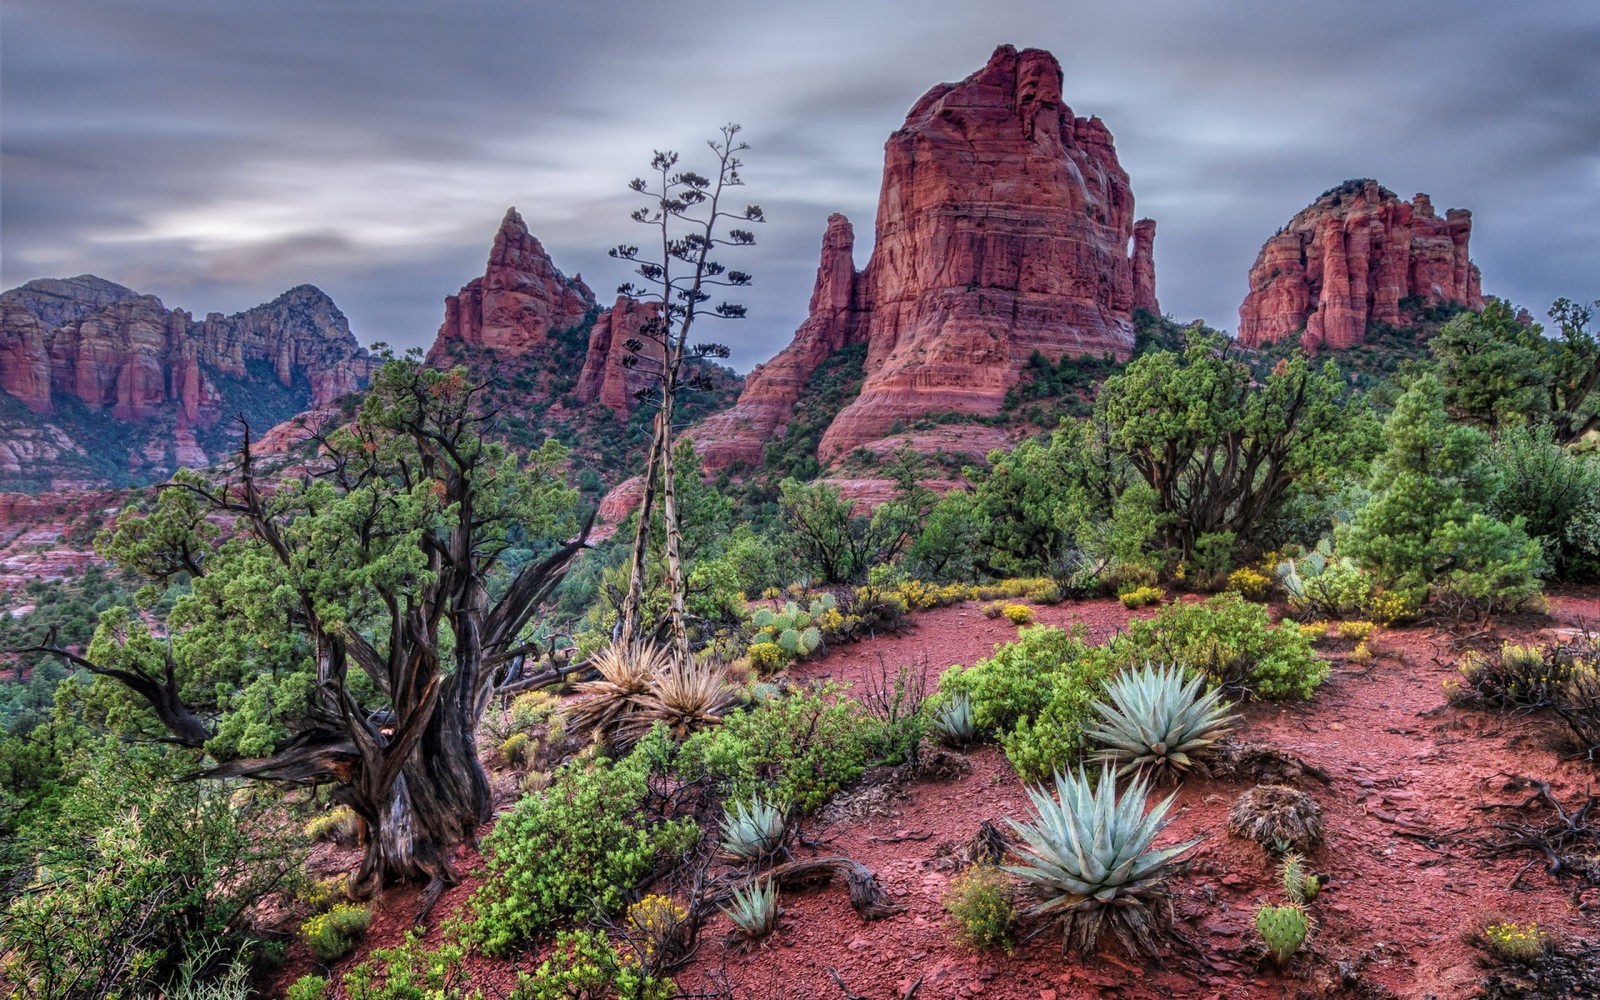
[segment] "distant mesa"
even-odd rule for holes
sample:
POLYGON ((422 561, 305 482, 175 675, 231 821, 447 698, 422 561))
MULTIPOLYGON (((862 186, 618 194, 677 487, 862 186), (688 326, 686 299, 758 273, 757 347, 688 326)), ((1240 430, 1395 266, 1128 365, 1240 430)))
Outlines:
POLYGON ((1405 202, 1373 179, 1349 180, 1327 192, 1298 214, 1264 245, 1249 273, 1249 292, 1240 308, 1239 340, 1247 346, 1259 346, 1299 333, 1307 349, 1348 347, 1363 342, 1370 323, 1407 325, 1406 304, 1456 304, 1476 311, 1484 306, 1479 269, 1469 259, 1471 212, 1453 208, 1439 218, 1425 193, 1405 202))
POLYGON ((159 299, 91 275, 65 279, 39 279, 0 294, 0 447, 0 485, 125 485, 163 478, 178 466, 202 466, 216 459, 239 435, 233 419, 241 412, 260 430, 305 407, 322 407, 367 383, 375 361, 357 343, 343 314, 326 294, 310 284, 293 288, 267 303, 231 316, 213 313, 198 321, 185 311, 167 309, 159 299))
MULTIPOLYGON (((1154 285, 1153 221, 1136 221, 1129 178, 1118 163, 1111 134, 1098 118, 1077 116, 1062 100, 1062 70, 1049 52, 1001 46, 983 69, 956 84, 938 84, 914 105, 901 128, 888 138, 872 258, 863 272, 853 266, 854 229, 841 214, 829 218, 809 314, 784 352, 752 372, 737 404, 692 431, 709 469, 759 461, 765 443, 783 435, 805 383, 832 353, 851 344, 866 343, 865 381, 858 397, 840 412, 822 437, 818 456, 827 464, 860 447, 883 450, 897 425, 934 413, 995 416, 1035 351, 1052 360, 1083 354, 1129 357, 1134 345, 1133 310, 1159 311, 1154 285)), ((941 442, 971 451, 1003 443, 1002 433, 941 442)))

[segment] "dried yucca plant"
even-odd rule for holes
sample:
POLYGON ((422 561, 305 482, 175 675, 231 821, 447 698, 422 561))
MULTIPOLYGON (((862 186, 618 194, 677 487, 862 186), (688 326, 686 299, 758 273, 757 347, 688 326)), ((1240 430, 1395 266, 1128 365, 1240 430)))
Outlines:
POLYGON ((591 659, 590 664, 600 675, 599 679, 578 683, 574 689, 579 698, 565 711, 570 732, 584 740, 598 738, 609 745, 615 743, 618 731, 628 717, 640 710, 640 699, 650 691, 652 680, 670 666, 669 654, 663 648, 646 643, 614 644, 604 648, 591 659))
POLYGON ((649 680, 646 691, 637 697, 638 711, 624 718, 618 727, 618 737, 628 745, 638 741, 656 722, 664 723, 673 739, 681 742, 694 732, 719 724, 723 715, 736 703, 736 694, 729 684, 725 667, 707 657, 671 663, 649 680))

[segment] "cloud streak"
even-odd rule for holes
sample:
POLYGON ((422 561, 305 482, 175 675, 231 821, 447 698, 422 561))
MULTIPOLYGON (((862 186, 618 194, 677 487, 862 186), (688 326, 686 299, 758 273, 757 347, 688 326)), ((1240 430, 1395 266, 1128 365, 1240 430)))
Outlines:
POLYGON ((1143 213, 1158 218, 1158 293, 1170 313, 1232 328, 1250 264, 1263 240, 1321 191, 1350 176, 1373 176, 1403 195, 1427 190, 1438 206, 1474 209, 1474 250, 1489 290, 1540 311, 1557 295, 1594 299, 1600 186, 1600 8, 1580 0, 1525 5, 1427 0, 1404 5, 1362 0, 1337 8, 1198 0, 1087 3, 825 2, 780 6, 705 0, 692 16, 663 17, 658 3, 365 0, 313 4, 255 0, 10 0, 0 12, 0 281, 8 287, 34 277, 94 272, 197 311, 243 309, 303 281, 329 290, 363 339, 426 345, 439 323, 442 298, 481 271, 495 224, 514 203, 564 270, 581 273, 604 301, 626 276, 603 250, 632 238, 626 183, 659 147, 693 155, 724 120, 746 124, 749 194, 773 220, 737 265, 756 274, 751 320, 736 333, 734 363, 743 370, 779 349, 803 315, 826 214, 843 210, 857 223, 859 263, 869 250, 884 139, 923 90, 974 71, 999 42, 1051 49, 1065 64, 1067 102, 1111 127, 1143 213))

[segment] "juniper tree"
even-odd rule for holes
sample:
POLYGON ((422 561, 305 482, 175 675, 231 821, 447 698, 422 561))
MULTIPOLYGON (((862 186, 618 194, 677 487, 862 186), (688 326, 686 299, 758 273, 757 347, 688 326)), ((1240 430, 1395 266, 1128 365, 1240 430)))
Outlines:
POLYGON ((40 646, 95 676, 89 696, 130 734, 204 750, 216 762, 202 776, 248 778, 276 784, 329 786, 333 800, 351 807, 365 824, 365 855, 351 887, 363 895, 395 880, 428 880, 423 909, 455 879, 450 853, 491 817, 492 797, 476 751, 478 726, 492 697, 529 684, 521 674, 534 616, 584 544, 573 514, 576 495, 560 476, 566 452, 552 441, 522 461, 485 437, 484 389, 462 369, 439 371, 392 359, 382 367, 355 421, 318 437, 319 457, 294 476, 261 471, 247 432, 236 463, 217 479, 184 472, 163 490, 154 510, 122 514, 102 551, 181 591, 164 623, 153 628, 131 608, 105 613, 91 643, 81 652, 47 639, 40 646), (512 570, 504 558, 529 538, 546 540, 547 554, 512 570))
POLYGON ((611 248, 611 257, 632 262, 644 285, 625 282, 618 293, 651 306, 638 336, 627 339, 622 364, 652 374, 652 384, 638 394, 642 402, 653 402, 656 408, 631 563, 629 588, 618 621, 619 639, 631 642, 639 628, 649 530, 659 478, 665 538, 671 641, 680 658, 689 656, 683 561, 676 481, 674 407, 680 393, 709 388, 703 372, 689 362, 729 357, 729 349, 721 343, 689 343, 690 332, 699 318, 737 319, 746 316, 746 306, 724 301, 708 309, 712 288, 749 286, 751 275, 727 268, 711 256, 720 247, 746 247, 755 244, 754 234, 738 224, 764 222, 762 210, 754 204, 732 212, 723 206, 729 189, 743 186, 738 155, 749 147, 736 139, 741 127, 731 123, 720 130, 720 138, 708 141, 714 164, 713 176, 678 169, 679 155, 672 151, 656 151, 651 162, 651 178, 634 178, 629 189, 648 198, 649 204, 632 212, 631 219, 658 231, 658 246, 646 251, 633 244, 611 248))

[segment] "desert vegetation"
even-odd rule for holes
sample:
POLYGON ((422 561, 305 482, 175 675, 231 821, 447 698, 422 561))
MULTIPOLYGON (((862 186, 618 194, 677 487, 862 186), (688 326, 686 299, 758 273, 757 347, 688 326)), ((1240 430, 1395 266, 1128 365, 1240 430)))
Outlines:
MULTIPOLYGON (((484 368, 385 355, 362 402, 286 463, 266 464, 245 444, 230 463, 138 495, 94 540, 112 569, 7 596, 0 632, 12 655, 0 751, 1 973, 16 998, 215 997, 664 1000, 680 996, 967 995, 998 977, 1054 997, 1070 981, 1182 996, 1187 987, 1394 997, 1391 960, 1440 943, 1384 925, 1373 883, 1409 878, 1438 918, 1438 892, 1529 899, 1538 919, 1489 915, 1451 940, 1481 956, 1482 983, 1455 978, 1437 989, 1598 988, 1586 922, 1600 884, 1600 800, 1587 790, 1600 750, 1600 650, 1584 619, 1600 611, 1600 355, 1586 307, 1556 302, 1551 336, 1498 303, 1455 314, 1394 370, 1279 348, 1247 349, 1212 330, 1141 316, 1144 335, 1126 359, 1033 359, 995 421, 1020 439, 956 469, 907 445, 822 467, 821 434, 862 381, 859 344, 816 368, 796 419, 751 462, 704 473, 687 425, 727 349, 689 340, 698 320, 743 315, 706 289, 751 281, 711 255, 751 244, 761 208, 727 209, 743 148, 732 125, 711 143, 711 176, 656 153, 638 221, 654 229, 662 254, 621 246, 655 312, 623 357, 649 377, 605 471, 641 475, 632 511, 596 533, 592 462, 501 412, 509 389, 484 368), (1477 754, 1502 768, 1450 787, 1451 756, 1477 754), (822 472, 875 472, 873 503, 822 472), (768 987, 756 974, 769 961, 806 980, 768 987)), ((558 330, 551 350, 570 361, 578 340, 558 330)))

